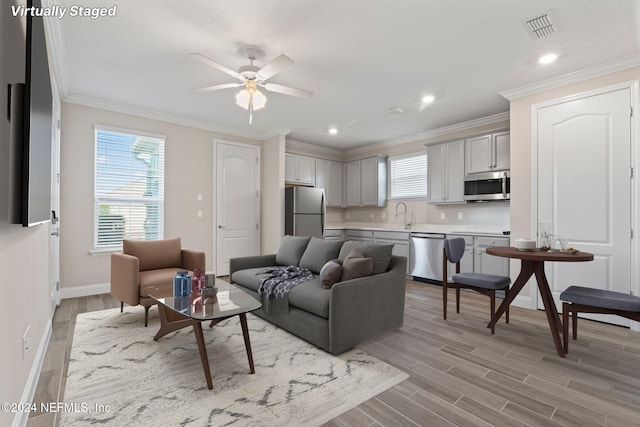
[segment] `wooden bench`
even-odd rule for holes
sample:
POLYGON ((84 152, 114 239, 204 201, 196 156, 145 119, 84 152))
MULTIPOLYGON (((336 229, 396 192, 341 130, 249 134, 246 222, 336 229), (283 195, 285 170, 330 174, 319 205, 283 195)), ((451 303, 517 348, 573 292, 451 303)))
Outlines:
POLYGON ((572 332, 574 341, 577 337, 577 313, 581 312, 594 313, 614 314, 640 322, 640 297, 618 292, 575 286, 571 286, 561 293, 560 298, 563 302, 563 328, 564 350, 568 354, 568 327, 569 315, 570 311, 572 315, 572 332))

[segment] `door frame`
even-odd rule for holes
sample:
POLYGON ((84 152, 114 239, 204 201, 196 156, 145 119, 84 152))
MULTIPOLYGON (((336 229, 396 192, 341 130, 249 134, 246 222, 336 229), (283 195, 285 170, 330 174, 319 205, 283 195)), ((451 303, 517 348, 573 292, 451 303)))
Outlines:
MULTIPOLYGON (((218 184, 217 181, 217 165, 218 147, 222 144, 230 145, 245 148, 255 149, 258 158, 258 162, 257 166, 258 170, 256 184, 261 198, 262 193, 261 184, 261 146, 237 142, 218 138, 213 138, 213 143, 212 192, 212 223, 213 227, 212 256, 212 263, 213 271, 217 276, 217 256, 218 226, 217 203, 218 184)), ((257 235, 257 247, 261 249, 261 231, 262 227, 261 220, 261 202, 257 203, 257 210, 256 214, 259 222, 259 228, 257 235)))
MULTIPOLYGON (((637 177, 640 172, 640 144, 638 130, 640 126, 640 112, 639 108, 640 92, 640 80, 636 79, 619 83, 534 104, 531 107, 531 196, 531 235, 535 236, 537 232, 538 202, 538 189, 537 185, 538 179, 537 167, 538 143, 538 110, 548 107, 585 98, 604 94, 623 89, 629 89, 631 97, 630 101, 633 114, 630 121, 631 127, 630 131, 631 143, 631 166, 634 172, 631 182, 631 227, 633 234, 631 241, 631 291, 633 295, 640 295, 640 262, 638 258, 640 253, 640 221, 638 217, 640 210, 640 188, 637 177)), ((532 291, 531 302, 531 308, 538 309, 538 298, 534 297, 536 286, 530 282, 532 291)), ((640 331, 640 322, 631 321, 631 330, 640 331)))

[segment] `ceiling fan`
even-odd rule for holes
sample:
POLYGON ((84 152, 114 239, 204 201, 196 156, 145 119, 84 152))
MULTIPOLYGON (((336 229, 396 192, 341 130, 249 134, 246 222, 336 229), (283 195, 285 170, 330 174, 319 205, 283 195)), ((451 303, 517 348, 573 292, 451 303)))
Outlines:
POLYGON ((254 65, 254 61, 263 55, 263 51, 252 45, 241 49, 244 56, 250 60, 250 64, 240 67, 237 72, 209 58, 197 53, 191 53, 190 57, 218 70, 222 71, 239 80, 239 83, 229 83, 210 86, 194 89, 193 92, 207 92, 231 88, 244 87, 236 96, 236 103, 249 111, 249 122, 251 125, 253 112, 265 107, 267 98, 259 91, 258 86, 268 91, 303 98, 309 98, 313 96, 313 92, 292 87, 271 83, 264 83, 269 79, 294 63, 292 59, 285 55, 279 56, 261 68, 254 65))

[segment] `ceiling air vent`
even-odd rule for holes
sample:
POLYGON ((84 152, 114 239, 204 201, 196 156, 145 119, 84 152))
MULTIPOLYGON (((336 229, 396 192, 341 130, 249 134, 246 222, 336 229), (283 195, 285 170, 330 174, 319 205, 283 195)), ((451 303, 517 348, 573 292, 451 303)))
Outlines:
POLYGON ((543 39, 553 35, 556 31, 552 17, 553 17, 553 12, 550 10, 539 15, 526 20, 523 22, 528 32, 533 39, 543 39))

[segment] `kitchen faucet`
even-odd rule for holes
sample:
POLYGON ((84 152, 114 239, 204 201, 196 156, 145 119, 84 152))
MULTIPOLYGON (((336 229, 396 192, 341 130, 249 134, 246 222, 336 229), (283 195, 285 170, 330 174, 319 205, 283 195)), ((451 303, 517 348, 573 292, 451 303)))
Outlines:
POLYGON ((396 204, 395 211, 395 217, 397 218, 399 214, 404 214, 404 227, 405 229, 409 229, 411 225, 411 224, 408 220, 407 207, 405 203, 404 202, 400 202, 396 204), (398 212, 400 205, 404 206, 404 212, 398 212))

